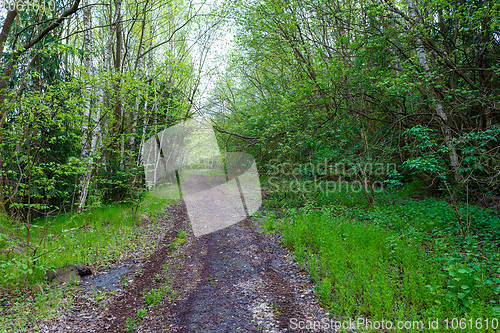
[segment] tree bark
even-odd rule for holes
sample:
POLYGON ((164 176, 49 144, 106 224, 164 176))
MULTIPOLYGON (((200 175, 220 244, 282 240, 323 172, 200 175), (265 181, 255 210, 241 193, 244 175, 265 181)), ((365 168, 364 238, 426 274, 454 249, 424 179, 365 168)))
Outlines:
MULTIPOLYGON (((121 88, 121 79, 118 77, 115 82, 115 106, 114 115, 115 119, 114 126, 115 135, 121 135, 120 144, 119 146, 120 152, 119 156, 120 162, 120 166, 123 167, 124 147, 123 129, 124 127, 124 119, 122 103, 120 90, 121 88)), ((116 33, 116 45, 114 57, 114 70, 116 75, 119 75, 121 72, 121 60, 122 40, 121 8, 122 0, 115 0, 115 12, 112 24, 116 33)), ((118 147, 115 147, 115 152, 118 147)), ((119 157, 115 155, 117 159, 119 157)))
MULTIPOLYGON (((91 180, 95 167, 93 156, 96 150, 98 135, 100 128, 100 106, 98 106, 96 113, 92 113, 92 101, 93 91, 91 83, 87 83, 85 88, 87 96, 85 104, 85 118, 83 124, 81 160, 87 161, 87 166, 85 174, 80 179, 79 199, 78 208, 79 212, 85 206, 88 195, 91 180)), ((86 5, 83 18, 85 31, 84 36, 85 61, 86 69, 90 75, 90 79, 95 76, 95 68, 93 64, 93 42, 91 5, 90 0, 86 0, 86 5)))
MULTIPOLYGON (((459 169, 460 171, 460 163, 456 149, 453 147, 451 142, 453 138, 450 127, 448 124, 449 120, 440 96, 431 83, 431 87, 430 87, 433 99, 434 108, 436 113, 440 118, 441 130, 443 134, 445 143, 448 147, 448 153, 450 160, 450 165, 456 181, 460 180, 459 169)), ((416 41, 416 50, 419 62, 429 80, 432 82, 433 76, 431 69, 428 62, 423 43, 421 38, 417 34, 416 41)), ((409 16, 415 23, 418 18, 413 0, 408 0, 409 16)))

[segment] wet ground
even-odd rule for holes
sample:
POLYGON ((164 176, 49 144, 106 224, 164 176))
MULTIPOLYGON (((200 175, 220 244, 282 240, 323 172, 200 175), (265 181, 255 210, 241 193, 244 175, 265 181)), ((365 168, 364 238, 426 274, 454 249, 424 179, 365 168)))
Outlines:
POLYGON ((125 261, 116 265, 105 271, 100 272, 99 274, 86 276, 82 278, 83 283, 82 284, 84 291, 89 292, 102 291, 100 292, 114 291, 120 288, 127 278, 132 277, 139 268, 142 267, 142 263, 133 259, 132 261, 125 261))

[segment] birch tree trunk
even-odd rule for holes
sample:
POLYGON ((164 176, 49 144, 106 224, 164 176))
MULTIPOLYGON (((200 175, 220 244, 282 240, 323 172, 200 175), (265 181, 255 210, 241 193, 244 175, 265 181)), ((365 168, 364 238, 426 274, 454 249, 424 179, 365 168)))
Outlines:
MULTIPOLYGON (((88 82, 85 88, 87 97, 85 104, 85 117, 83 125, 81 160, 87 160, 87 166, 85 174, 80 178, 80 188, 78 210, 81 210, 85 205, 88 195, 92 175, 95 167, 94 158, 94 154, 96 149, 100 127, 100 104, 96 112, 92 112, 92 100, 93 92, 92 83, 88 82)), ((93 42, 91 0, 86 0, 85 5, 83 18, 84 24, 84 31, 85 65, 91 80, 95 75, 95 69, 93 63, 93 42)))
MULTIPOLYGON (((139 152, 140 152, 139 156, 137 160, 137 167, 141 164, 142 159, 140 155, 145 143, 147 127, 150 119, 147 114, 149 94, 149 88, 146 92, 144 108, 143 109, 143 122, 141 139, 139 152)), ((151 78, 154 72, 154 64, 153 57, 154 51, 150 51, 148 57, 147 78, 151 78)), ((150 48, 152 43, 152 39, 150 42, 150 48)), ((153 29, 150 25, 150 31, 153 29)), ((156 129, 155 132, 156 135, 156 129)))
MULTIPOLYGON (((441 129, 443 133, 445 142, 449 150, 450 165, 456 180, 460 180, 459 169, 460 171, 460 165, 457 152, 451 143, 453 137, 448 122, 449 120, 441 99, 435 88, 431 85, 431 91, 435 110, 440 119, 441 125, 441 129)), ((423 42, 417 33, 416 42, 416 50, 420 65, 421 65, 426 75, 430 80, 432 82, 433 77, 431 69, 427 60, 423 42)), ((409 16, 416 23, 418 18, 413 0, 408 0, 409 16)))
MULTIPOLYGON (((147 10, 147 6, 148 2, 144 4, 142 15, 142 20, 141 33, 137 55, 138 59, 136 60, 136 64, 138 71, 139 78, 142 79, 143 74, 144 60, 144 56, 141 57, 144 47, 144 37, 145 31, 147 10)), ((135 141, 136 129, 137 125, 136 123, 138 118, 141 96, 141 89, 139 89, 136 98, 134 108, 134 113, 131 120, 131 134, 129 140, 129 148, 131 152, 135 152, 135 141)), ((130 165, 134 163, 132 155, 131 156, 130 165)), ((147 107, 147 97, 144 105, 147 107)))
MULTIPOLYGON (((123 133, 124 123, 124 117, 122 101, 120 89, 121 89, 121 79, 119 76, 115 81, 115 120, 114 127, 115 135, 121 135, 119 148, 120 150, 120 154, 115 156, 120 158, 119 166, 123 168, 124 150, 124 142, 125 144, 123 133)), ((115 10, 112 26, 116 34, 116 41, 114 61, 114 70, 116 75, 121 74, 122 46, 123 38, 122 34, 121 11, 122 0, 114 0, 115 10)))

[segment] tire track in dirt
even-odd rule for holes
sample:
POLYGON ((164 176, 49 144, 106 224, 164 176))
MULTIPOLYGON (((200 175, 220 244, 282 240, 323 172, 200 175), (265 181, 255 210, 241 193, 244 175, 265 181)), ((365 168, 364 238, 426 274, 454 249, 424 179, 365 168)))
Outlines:
MULTIPOLYGON (((291 319, 304 322, 308 320, 317 321, 328 320, 328 315, 318 304, 314 295, 314 288, 307 274, 299 269, 291 254, 280 245, 281 239, 280 235, 264 233, 258 222, 248 219, 222 230, 197 238, 192 234, 185 205, 180 204, 170 207, 168 215, 169 228, 158 248, 147 258, 140 271, 109 302, 108 308, 88 315, 89 321, 88 326, 79 328, 66 326, 66 332, 124 332, 129 318, 137 318, 137 309, 148 309, 142 321, 136 324, 132 331, 153 333, 164 332, 214 333, 225 332, 305 332, 292 326, 291 319), (158 306, 146 306, 142 292, 150 288, 155 289, 166 283, 169 289, 158 306), (186 242, 174 250, 170 245, 177 236, 179 228, 187 232, 186 242), (175 299, 171 295, 179 293, 175 299)), ((306 332, 328 332, 334 331, 317 328, 306 332)))
MULTIPOLYGON (((172 309, 178 316, 168 332, 294 332, 289 322, 293 318, 300 320, 320 320, 328 318, 326 312, 317 304, 309 278, 294 265, 288 252, 279 245, 279 236, 262 233, 254 224, 255 222, 248 219, 230 227, 199 238, 197 244, 200 248, 191 259, 202 263, 199 268, 199 282, 185 294, 183 301, 175 305, 172 309)), ((311 330, 320 333, 321 329, 311 330)))
POLYGON ((93 329, 98 332, 108 332, 112 333, 125 331, 127 318, 135 318, 138 308, 142 308, 144 303, 142 292, 153 284, 153 280, 157 274, 160 274, 167 258, 172 251, 170 244, 175 239, 180 228, 185 227, 188 222, 185 205, 182 203, 171 207, 168 211, 173 223, 171 228, 167 231, 159 247, 147 260, 144 264, 140 272, 136 273, 131 284, 127 285, 123 293, 114 300, 114 301, 101 317, 93 329))

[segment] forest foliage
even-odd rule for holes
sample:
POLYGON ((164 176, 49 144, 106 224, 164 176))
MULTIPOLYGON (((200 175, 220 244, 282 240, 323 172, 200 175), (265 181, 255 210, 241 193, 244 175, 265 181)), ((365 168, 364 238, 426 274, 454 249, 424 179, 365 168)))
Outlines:
MULTIPOLYGON (((219 121, 227 132, 239 134, 228 137, 229 146, 250 150, 266 167, 273 158, 281 163, 322 163, 326 158, 329 163, 397 163, 397 170, 381 180, 394 185, 417 178, 435 191, 441 191, 465 199, 465 193, 475 194, 475 200, 484 200, 485 194, 494 195, 498 193, 500 172, 498 142, 500 133, 499 114, 500 5, 494 1, 404 1, 271 0, 233 3, 233 22, 240 28, 236 36, 236 49, 231 55, 230 68, 220 80, 212 100, 219 121)), ((374 182, 374 176, 367 175, 367 182, 374 182)))
POLYGON ((140 151, 145 139, 165 127, 192 116, 192 102, 198 81, 195 76, 196 61, 192 58, 192 41, 207 32, 199 24, 204 9, 187 2, 127 1, 118 0, 110 3, 98 3, 90 0, 82 1, 64 2, 45 1, 42 6, 36 7, 16 1, 8 5, 9 12, 4 13, 2 59, 0 149, 0 211, 12 217, 27 221, 33 218, 82 209, 87 206, 135 200, 143 187, 141 171, 140 151), (201 33, 192 32, 197 23, 201 33))
POLYGON ((498 191, 500 168, 498 155, 500 24, 499 5, 493 1, 380 1, 292 0, 232 1, 208 8, 177 0, 165 3, 152 1, 138 2, 118 0, 106 4, 77 1, 42 7, 8 7, 3 23, 0 137, 0 211, 25 220, 62 211, 82 210, 85 206, 136 199, 144 186, 139 153, 144 140, 161 129, 205 111, 212 119, 226 150, 245 150, 256 156, 263 171, 268 171, 271 159, 283 163, 397 163, 397 168, 387 176, 364 174, 363 181, 370 184, 381 181, 394 186, 415 177, 434 190, 449 193, 455 201, 469 196, 477 201, 491 200, 498 191), (227 55, 227 67, 219 72, 204 105, 194 105, 199 92, 200 75, 215 27, 236 30, 234 47, 227 55))
MULTIPOLYGON (((255 156, 265 189, 280 209, 306 207, 286 215, 292 223, 282 228, 288 245, 312 268, 324 304, 346 315, 360 298, 365 284, 359 279, 359 299, 345 294, 342 310, 330 302, 331 294, 346 292, 334 282, 345 277, 334 273, 314 251, 331 242, 315 232, 327 228, 333 240, 379 233, 389 242, 374 245, 386 265, 412 270, 415 277, 428 256, 435 267, 448 267, 447 277, 430 270, 426 282, 405 291, 409 298, 436 315, 454 315, 473 310, 482 315, 498 314, 499 277, 498 259, 500 178, 500 4, 493 0, 244 0, 195 3, 187 0, 115 0, 101 3, 93 0, 51 0, 11 1, 0 14, 0 252, 4 273, 2 284, 40 281, 46 268, 66 263, 72 255, 77 261, 105 256, 110 247, 100 237, 93 252, 87 252, 86 227, 88 208, 96 208, 94 226, 115 235, 114 252, 124 251, 122 245, 131 238, 138 205, 146 190, 140 153, 145 141, 165 128, 200 115, 209 116, 224 151, 244 151, 255 156), (361 183, 362 195, 339 191, 333 195, 305 191, 307 183, 336 181, 361 183), (443 198, 424 202, 426 208, 397 193, 417 184, 426 190, 414 196, 438 195, 443 198), (445 257, 446 246, 458 248, 452 262, 444 263, 427 252, 432 246, 445 257), (225 31, 234 31, 231 47, 209 50, 225 31), (406 245, 406 228, 419 231, 407 242, 419 248, 390 257, 406 245), (341 172, 323 173, 318 166, 342 166, 341 172), (76 252, 63 252, 76 237, 81 238, 76 252), (54 241, 66 230, 64 220, 78 231, 54 241), (210 53, 217 53, 225 65, 210 63, 210 53), (349 231, 332 227, 347 221, 353 225, 349 231), (465 281, 463 285, 448 284, 454 274, 465 281), (292 180, 304 190, 290 194, 292 180), (50 262, 50 250, 60 255, 58 262, 50 262), (480 250, 485 260, 467 254, 480 250), (471 294, 474 288, 484 296, 475 299, 471 294), (437 239, 453 239, 451 243, 436 244, 437 239), (117 229, 108 229, 108 220, 116 224, 117 229), (129 204, 123 209, 106 204, 129 204), (409 295, 417 291, 428 298, 409 295), (385 172, 373 172, 380 164, 385 172), (448 304, 457 309, 446 313, 448 304), (483 211, 469 203, 489 208, 483 211), (211 81, 201 86, 208 76, 211 81)), ((388 303, 358 310, 383 316, 388 303)), ((400 292, 395 281, 391 291, 400 292)))

